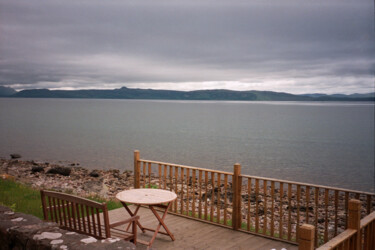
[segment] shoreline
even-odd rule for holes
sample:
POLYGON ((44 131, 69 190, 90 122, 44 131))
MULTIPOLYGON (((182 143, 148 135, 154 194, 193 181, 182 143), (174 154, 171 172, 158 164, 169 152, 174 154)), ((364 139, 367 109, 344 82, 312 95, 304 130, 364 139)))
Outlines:
POLYGON ((121 191, 133 188, 134 179, 132 171, 126 170, 123 172, 117 169, 103 170, 98 169, 90 170, 81 166, 77 163, 63 164, 29 160, 11 159, 0 158, 0 175, 3 179, 8 178, 29 185, 34 188, 39 189, 52 189, 56 191, 71 193, 76 195, 85 197, 90 196, 99 196, 106 199, 114 199, 116 194, 121 191))

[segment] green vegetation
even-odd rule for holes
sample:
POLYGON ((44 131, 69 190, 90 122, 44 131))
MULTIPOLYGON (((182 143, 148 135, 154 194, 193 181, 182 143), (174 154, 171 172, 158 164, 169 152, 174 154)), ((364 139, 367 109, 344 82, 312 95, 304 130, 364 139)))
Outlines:
POLYGON ((0 179, 0 204, 10 207, 13 211, 25 213, 34 215, 40 218, 43 218, 42 205, 41 206, 40 192, 37 190, 22 184, 9 180, 4 180, 0 179))
MULTIPOLYGON (((0 179, 0 205, 8 206, 14 211, 33 215, 40 218, 43 218, 42 208, 40 194, 39 190, 32 188, 29 186, 15 182, 10 180, 6 180, 0 179)), ((106 202, 109 210, 110 210, 122 207, 122 203, 111 200, 107 200, 97 196, 93 197, 85 197, 98 202, 106 202)))
POLYGON ((158 186, 155 184, 146 184, 145 187, 148 188, 154 189, 158 189, 158 186))

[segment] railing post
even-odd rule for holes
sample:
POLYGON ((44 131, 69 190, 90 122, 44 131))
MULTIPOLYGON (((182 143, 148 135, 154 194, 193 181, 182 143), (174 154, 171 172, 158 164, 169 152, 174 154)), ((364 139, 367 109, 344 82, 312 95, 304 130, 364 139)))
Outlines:
POLYGON ((315 227, 312 225, 307 224, 303 224, 300 228, 299 226, 299 234, 298 241, 299 245, 298 249, 301 250, 312 250, 314 249, 315 235, 315 227))
POLYGON ((241 165, 237 162, 234 166, 234 173, 232 182, 233 196, 233 201, 232 226, 234 230, 240 229, 242 220, 241 205, 241 193, 242 183, 240 173, 241 175, 241 165))
POLYGON ((140 188, 140 161, 139 163, 140 157, 140 152, 137 150, 135 150, 134 153, 134 188, 140 188))
POLYGON ((357 230, 355 243, 356 249, 360 249, 361 243, 360 223, 361 203, 360 201, 355 199, 351 199, 349 202, 348 209, 349 210, 348 213, 349 217, 348 218, 348 229, 353 229, 357 230))

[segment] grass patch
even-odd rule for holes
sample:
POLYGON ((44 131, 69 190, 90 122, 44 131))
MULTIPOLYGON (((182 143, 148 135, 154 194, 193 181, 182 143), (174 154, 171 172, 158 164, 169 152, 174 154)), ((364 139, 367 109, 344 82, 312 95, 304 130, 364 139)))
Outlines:
POLYGON ((104 201, 107 205, 108 210, 114 210, 112 209, 122 208, 123 206, 120 202, 113 200, 108 200, 98 196, 92 196, 88 197, 84 197, 86 198, 97 202, 103 203, 104 201))
POLYGON ((158 189, 158 186, 154 184, 147 184, 146 183, 145 188, 158 189))
MULTIPOLYGON (((33 215, 42 219, 43 218, 42 203, 41 205, 40 191, 29 186, 24 184, 19 183, 9 180, 4 180, 0 178, 0 205, 3 205, 9 207, 14 211, 33 215)), ((97 196, 85 198, 92 200, 99 202, 103 202, 107 203, 108 210, 112 210, 118 208, 123 207, 121 203, 113 200, 107 200, 97 196)))
POLYGON ((40 194, 39 190, 34 189, 26 185, 15 182, 10 180, 6 180, 0 179, 0 204, 10 207, 14 212, 20 212, 33 215, 40 218, 43 218, 43 214, 42 209, 40 194))

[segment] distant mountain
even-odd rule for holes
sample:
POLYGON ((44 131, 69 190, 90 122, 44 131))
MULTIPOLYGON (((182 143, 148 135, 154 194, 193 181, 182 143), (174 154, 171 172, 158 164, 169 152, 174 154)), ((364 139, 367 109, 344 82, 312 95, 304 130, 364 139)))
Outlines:
POLYGON ((371 93, 358 94, 358 93, 348 95, 342 94, 333 94, 329 95, 320 93, 307 94, 303 94, 300 96, 307 96, 315 98, 321 98, 319 97, 328 98, 334 97, 332 98, 374 98, 375 96, 375 92, 371 92, 371 93))
POLYGON ((16 93, 16 90, 12 89, 12 88, 0 86, 0 97, 7 97, 12 95, 16 93))
POLYGON ((264 91, 241 91, 225 90, 221 89, 213 90, 183 91, 165 90, 141 89, 135 89, 124 87, 119 89, 107 90, 57 90, 39 89, 23 90, 12 95, 12 97, 35 98, 84 98, 107 99, 153 99, 176 100, 230 100, 253 101, 375 101, 375 96, 336 96, 321 94, 317 94, 295 95, 287 93, 264 91))

